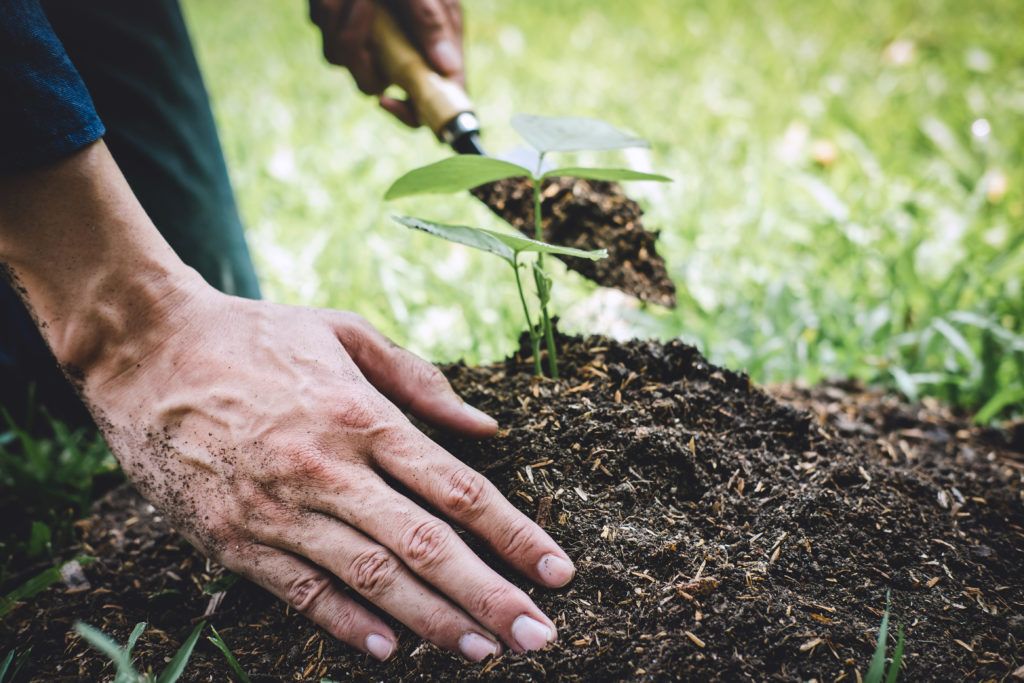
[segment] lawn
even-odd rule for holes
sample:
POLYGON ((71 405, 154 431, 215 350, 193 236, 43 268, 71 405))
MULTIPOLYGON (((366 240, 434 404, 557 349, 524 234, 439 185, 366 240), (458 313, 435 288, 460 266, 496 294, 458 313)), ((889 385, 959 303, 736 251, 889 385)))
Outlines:
MULTIPOLYGON (((1024 248, 1024 124, 1024 42, 1018 40, 1024 5, 1008 0, 974 3, 932 2, 740 3, 571 1, 503 3, 491 0, 467 3, 469 82, 492 149, 504 150, 516 141, 507 121, 514 112, 600 116, 652 139, 650 159, 631 155, 625 161, 662 170, 677 180, 668 188, 632 188, 647 210, 646 224, 662 231, 661 247, 682 293, 678 310, 648 308, 568 274, 557 273, 556 305, 568 329, 628 336, 680 337, 699 346, 711 359, 749 372, 759 381, 850 376, 892 384, 913 397, 931 394, 975 409, 990 401, 985 418, 1024 400, 1024 248)), ((387 220, 394 210, 494 227, 497 221, 470 198, 387 206, 380 197, 398 173, 447 154, 425 131, 409 132, 383 115, 352 86, 345 72, 325 65, 302 2, 185 2, 267 295, 280 301, 357 310, 401 343, 435 360, 492 360, 509 353, 521 324, 514 286, 489 257, 408 233, 387 220)))

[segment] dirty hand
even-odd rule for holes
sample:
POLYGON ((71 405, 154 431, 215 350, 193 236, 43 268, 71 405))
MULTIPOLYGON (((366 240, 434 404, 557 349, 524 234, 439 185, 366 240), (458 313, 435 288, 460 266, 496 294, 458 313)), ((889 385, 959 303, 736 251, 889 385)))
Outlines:
POLYGON ((57 358, 72 377, 131 481, 191 542, 230 569, 263 586, 336 637, 382 660, 396 651, 396 636, 380 617, 348 595, 345 584, 431 642, 476 661, 499 650, 499 641, 517 651, 540 649, 556 638, 555 626, 525 594, 480 560, 451 528, 449 520, 483 539, 500 557, 535 582, 552 587, 567 584, 575 570, 567 556, 544 531, 514 508, 488 481, 426 437, 402 414, 404 409, 437 426, 482 438, 496 432, 495 421, 462 402, 435 367, 393 344, 354 314, 285 306, 230 297, 212 289, 174 256, 138 205, 101 142, 67 162, 19 180, 0 182, 0 261, 25 296, 57 358))
MULTIPOLYGON (((372 95, 380 95, 390 85, 381 74, 372 47, 372 26, 378 0, 310 0, 310 17, 322 32, 324 56, 329 63, 348 68, 362 92, 372 95)), ((462 14, 459 0, 388 0, 386 4, 434 69, 442 75, 464 84, 462 36, 462 14)), ((408 126, 416 127, 420 123, 410 102, 381 95, 380 105, 408 126)))

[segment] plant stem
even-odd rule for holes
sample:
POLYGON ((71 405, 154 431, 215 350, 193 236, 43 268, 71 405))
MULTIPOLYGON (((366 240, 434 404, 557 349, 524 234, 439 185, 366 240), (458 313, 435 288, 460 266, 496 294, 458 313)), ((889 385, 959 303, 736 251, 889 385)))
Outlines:
MULTIPOLYGON (((548 352, 548 366, 549 374, 552 379, 558 379, 557 351, 553 334, 553 330, 547 305, 550 297, 550 292, 544 268, 544 253, 538 253, 537 263, 541 276, 535 277, 541 308, 541 322, 548 352)), ((534 224, 535 240, 544 241, 542 217, 541 211, 542 205, 542 198, 541 193, 542 187, 541 170, 543 166, 543 153, 539 158, 537 175, 533 180, 534 210, 534 224)))
POLYGON ((531 340, 532 351, 535 375, 540 376, 543 374, 540 357, 540 336, 533 324, 525 297, 519 272, 518 253, 516 255, 513 266, 519 296, 527 323, 529 335, 531 340))

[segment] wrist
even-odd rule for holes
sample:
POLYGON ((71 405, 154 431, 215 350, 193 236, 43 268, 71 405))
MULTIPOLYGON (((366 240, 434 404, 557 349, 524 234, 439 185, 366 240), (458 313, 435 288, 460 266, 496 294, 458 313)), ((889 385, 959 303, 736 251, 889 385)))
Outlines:
POLYGON ((137 354, 136 347, 145 346, 148 337, 205 286, 197 274, 182 263, 159 234, 136 199, 101 141, 51 167, 0 180, 0 265, 25 302, 60 364, 75 379, 98 371, 105 375, 137 354))

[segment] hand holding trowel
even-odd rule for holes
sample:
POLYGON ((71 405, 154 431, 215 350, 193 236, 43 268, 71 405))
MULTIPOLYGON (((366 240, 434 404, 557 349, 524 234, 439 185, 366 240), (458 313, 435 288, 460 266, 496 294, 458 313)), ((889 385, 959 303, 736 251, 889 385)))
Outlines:
MULTIPOLYGON (((654 249, 657 234, 643 230, 640 207, 624 195, 617 183, 553 177, 545 183, 541 211, 546 242, 585 249, 608 249, 609 258, 601 261, 565 258, 567 266, 603 286, 614 287, 644 300, 668 306, 675 306, 675 288, 667 274, 664 262, 654 249)), ((431 129, 439 139, 461 154, 486 154, 480 138, 480 126, 471 101, 460 84, 435 72, 411 43, 390 13, 378 3, 373 25, 372 46, 383 76, 406 92, 421 123, 431 129)), ((533 209, 528 180, 508 179, 476 188, 471 192, 493 211, 526 234, 532 237, 533 209)))

